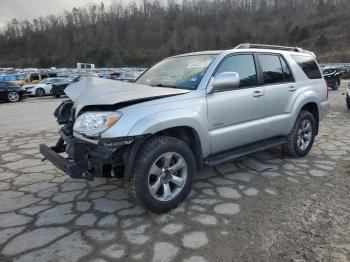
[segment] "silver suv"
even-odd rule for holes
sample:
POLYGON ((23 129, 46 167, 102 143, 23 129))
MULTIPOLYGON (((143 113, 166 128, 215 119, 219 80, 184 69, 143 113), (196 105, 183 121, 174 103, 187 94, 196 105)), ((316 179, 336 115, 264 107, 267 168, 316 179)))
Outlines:
POLYGON ((206 166, 212 166, 247 154, 277 146, 281 146, 285 154, 295 157, 303 157, 309 152, 318 133, 319 123, 326 115, 330 107, 327 86, 321 74, 313 53, 297 48, 274 46, 244 44, 230 50, 197 52, 170 57, 158 62, 139 77, 135 83, 130 83, 94 78, 86 78, 75 84, 70 85, 65 91, 70 99, 62 103, 54 112, 58 122, 62 126, 57 144, 53 147, 40 145, 41 154, 73 178, 88 179, 106 175, 126 180, 132 196, 141 204, 153 212, 164 213, 175 207, 185 199, 191 189, 192 181, 198 170, 206 166), (69 156, 65 158, 59 153, 65 153, 69 156))

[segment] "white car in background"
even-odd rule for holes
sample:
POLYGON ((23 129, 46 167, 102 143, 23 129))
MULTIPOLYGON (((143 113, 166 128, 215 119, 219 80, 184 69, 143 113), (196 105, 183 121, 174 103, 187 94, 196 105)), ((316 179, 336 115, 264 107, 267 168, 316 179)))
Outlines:
POLYGON ((39 97, 52 94, 51 93, 53 83, 62 83, 68 80, 64 79, 66 78, 56 77, 54 78, 47 78, 42 80, 36 84, 29 84, 24 86, 24 87, 27 91, 28 96, 37 96, 39 97))

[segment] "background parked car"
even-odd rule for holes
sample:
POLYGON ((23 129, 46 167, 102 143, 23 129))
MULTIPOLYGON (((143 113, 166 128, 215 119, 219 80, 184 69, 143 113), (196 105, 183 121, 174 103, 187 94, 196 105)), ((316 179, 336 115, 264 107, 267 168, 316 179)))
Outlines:
POLYGON ((52 84, 52 90, 51 92, 54 97, 58 98, 61 96, 65 95, 64 91, 67 86, 71 83, 76 82, 78 82, 82 76, 91 76, 98 77, 98 75, 94 73, 82 73, 80 74, 73 74, 69 76, 69 77, 65 79, 67 81, 61 82, 57 82, 52 84))
POLYGON ((131 82, 131 83, 135 82, 138 77, 144 72, 141 71, 122 71, 118 77, 115 79, 118 80, 127 82, 131 82))
POLYGON ((337 90, 339 87, 341 83, 341 80, 342 72, 340 69, 336 68, 324 68, 323 72, 323 76, 327 83, 328 87, 332 88, 332 90, 337 90))
POLYGON ((51 72, 49 73, 32 73, 28 74, 28 76, 26 82, 29 84, 35 84, 43 80, 44 79, 48 78, 52 78, 57 77, 57 74, 55 73, 51 73, 51 72))
POLYGON ((39 97, 51 94, 52 88, 52 84, 57 83, 63 83, 68 81, 64 78, 47 78, 43 80, 42 80, 36 84, 33 85, 33 84, 26 85, 23 87, 27 90, 27 94, 30 96, 39 96, 39 97))
POLYGON ((26 97, 26 90, 22 87, 14 83, 10 82, 0 82, 0 99, 1 101, 12 102, 17 102, 21 100, 26 97))

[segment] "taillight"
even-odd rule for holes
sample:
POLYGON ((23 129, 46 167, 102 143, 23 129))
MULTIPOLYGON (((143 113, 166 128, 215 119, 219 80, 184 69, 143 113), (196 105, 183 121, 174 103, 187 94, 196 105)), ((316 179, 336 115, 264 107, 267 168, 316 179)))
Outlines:
POLYGON ((325 83, 325 87, 326 91, 325 89, 326 93, 326 97, 328 100, 328 91, 329 93, 328 89, 328 85, 326 80, 324 80, 325 83))

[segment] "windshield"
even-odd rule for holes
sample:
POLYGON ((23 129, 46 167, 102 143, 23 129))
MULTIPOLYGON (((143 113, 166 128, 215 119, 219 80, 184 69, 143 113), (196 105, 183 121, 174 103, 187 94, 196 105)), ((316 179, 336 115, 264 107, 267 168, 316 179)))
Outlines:
POLYGON ((136 82, 137 84, 141 84, 153 86, 164 87, 171 87, 185 89, 189 89, 193 90, 196 89, 203 76, 207 69, 210 64, 217 55, 207 54, 209 55, 193 55, 169 58, 161 61, 152 67, 141 76, 136 82))

